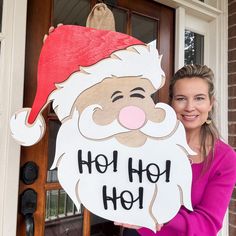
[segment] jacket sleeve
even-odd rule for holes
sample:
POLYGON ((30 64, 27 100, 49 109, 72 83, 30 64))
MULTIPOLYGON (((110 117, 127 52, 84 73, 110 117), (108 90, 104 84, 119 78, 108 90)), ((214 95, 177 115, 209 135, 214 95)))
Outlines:
POLYGON ((229 203, 231 196, 236 180, 236 156, 235 151, 231 150, 226 152, 219 163, 217 163, 216 169, 210 177, 200 203, 194 207, 194 211, 192 212, 187 210, 186 208, 182 207, 177 215, 173 219, 163 226, 160 232, 158 232, 155 234, 148 229, 142 228, 138 231, 140 235, 150 236, 155 235, 170 235, 168 234, 164 234, 164 231, 168 231, 168 227, 171 232, 176 232, 176 235, 199 236, 197 235, 206 236, 215 236, 222 226, 223 219, 229 203))

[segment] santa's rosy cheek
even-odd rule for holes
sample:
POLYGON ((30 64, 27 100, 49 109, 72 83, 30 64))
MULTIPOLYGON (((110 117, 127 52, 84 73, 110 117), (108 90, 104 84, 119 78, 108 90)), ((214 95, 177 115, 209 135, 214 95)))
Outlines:
POLYGON ((121 125, 124 126, 124 127, 132 130, 141 128, 145 123, 146 119, 146 116, 144 111, 138 107, 134 106, 127 106, 123 108, 120 111, 118 119, 121 125))

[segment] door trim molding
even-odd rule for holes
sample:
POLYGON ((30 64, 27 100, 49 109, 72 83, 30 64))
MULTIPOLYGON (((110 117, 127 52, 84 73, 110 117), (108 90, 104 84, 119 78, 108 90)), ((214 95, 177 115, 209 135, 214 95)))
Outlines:
POLYGON ((9 121, 12 114, 22 106, 23 96, 24 72, 25 50, 26 20, 27 0, 4 0, 3 4, 2 39, 1 44, 0 67, 1 68, 0 73, 1 80, 0 81, 0 101, 5 101, 0 104, 0 124, 4 124, 0 128, 0 151, 1 155, 0 162, 0 184, 1 188, 0 195, 0 235, 16 236, 18 192, 19 170, 20 147, 10 136, 9 121))

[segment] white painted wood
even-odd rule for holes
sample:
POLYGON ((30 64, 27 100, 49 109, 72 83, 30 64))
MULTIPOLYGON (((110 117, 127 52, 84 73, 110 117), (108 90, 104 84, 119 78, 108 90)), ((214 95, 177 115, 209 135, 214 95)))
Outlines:
MULTIPOLYGON (((221 14, 221 10, 206 4, 204 4, 196 0, 155 0, 156 2, 161 3, 165 5, 169 6, 173 8, 183 7, 186 11, 187 12, 193 15, 195 15, 207 21, 210 21, 217 17, 217 15, 221 14)), ((222 0, 224 1, 226 0, 222 0)))
POLYGON ((186 14, 185 21, 185 29, 189 30, 196 33, 204 36, 204 64, 209 65, 209 28, 209 23, 202 19, 192 15, 186 14))
POLYGON ((185 9, 182 7, 178 7, 176 10, 176 21, 175 28, 176 26, 175 37, 175 71, 176 71, 183 66, 184 66, 184 50, 185 44, 184 40, 185 30, 185 9))
MULTIPOLYGON (((228 70, 227 64, 228 60, 227 56, 228 40, 228 31, 227 33, 228 25, 228 19, 227 21, 228 13, 228 1, 220 1, 220 6, 222 10, 222 14, 214 21, 210 24, 210 42, 216 42, 215 49, 215 54, 213 50, 214 49, 210 49, 212 62, 211 67, 213 67, 215 72, 216 84, 216 97, 218 106, 216 111, 217 115, 217 125, 219 129, 222 136, 227 143, 228 139, 228 122, 224 122, 229 120, 228 119, 228 70), (215 62, 213 58, 213 57, 215 57, 215 62)), ((228 223, 229 225, 228 209, 227 211, 224 220, 222 229, 218 235, 221 236, 229 236, 228 223)))
POLYGON ((9 124, 9 120, 13 111, 22 107, 23 93, 24 69, 25 37, 26 25, 26 17, 27 1, 25 0, 17 1, 19 0, 4 0, 3 9, 3 17, 1 39, 0 74, 0 151, 1 155, 0 162, 0 212, 0 236, 15 236, 16 233, 18 190, 19 166, 20 149, 19 147, 10 136, 9 124))

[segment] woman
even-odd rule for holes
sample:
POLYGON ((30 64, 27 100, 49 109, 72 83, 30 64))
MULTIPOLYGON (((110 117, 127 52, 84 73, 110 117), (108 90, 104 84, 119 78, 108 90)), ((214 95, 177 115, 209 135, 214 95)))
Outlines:
MULTIPOLYGON (((197 153, 197 156, 190 156, 189 159, 192 165, 192 170, 193 174, 191 198, 194 211, 190 212, 186 208, 182 207, 177 215, 169 222, 163 225, 157 225, 157 234, 153 233, 151 230, 134 226, 122 225, 125 227, 137 229, 138 233, 143 236, 151 236, 155 235, 162 236, 216 236, 218 231, 221 229, 223 220, 236 180, 236 154, 230 146, 221 141, 213 120, 213 115, 215 100, 214 94, 213 73, 211 69, 206 66, 196 65, 187 65, 176 72, 170 83, 169 93, 170 103, 176 112, 178 118, 184 125, 189 146, 197 153)), ((124 229, 124 236, 138 235, 133 229, 124 229)))

